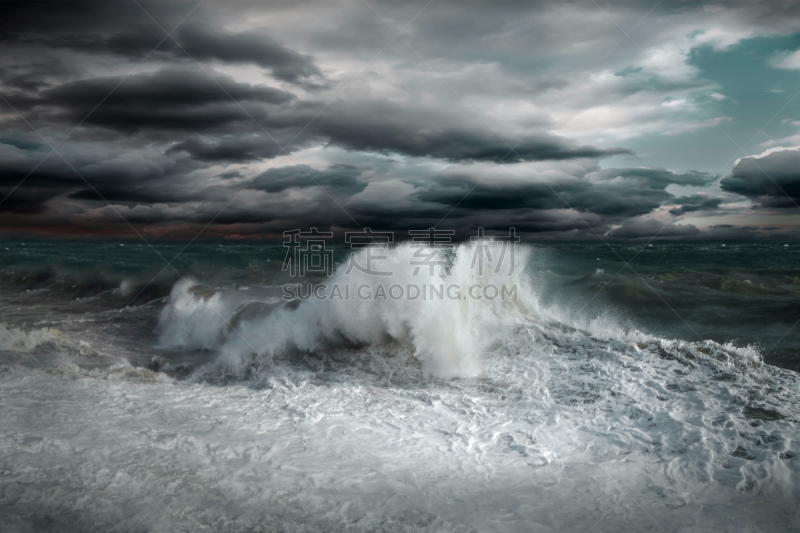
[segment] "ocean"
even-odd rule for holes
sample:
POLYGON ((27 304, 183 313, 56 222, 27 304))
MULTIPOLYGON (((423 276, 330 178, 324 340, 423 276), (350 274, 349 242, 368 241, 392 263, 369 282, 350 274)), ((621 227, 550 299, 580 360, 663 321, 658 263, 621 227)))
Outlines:
POLYGON ((286 267, 287 249, 281 241, 82 239, 17 236, 0 238, 0 496, 3 531, 800 531, 800 242, 732 242, 531 242, 517 246, 512 268, 501 268, 498 249, 486 265, 476 263, 477 245, 464 243, 441 255, 442 263, 406 263, 408 258, 433 257, 406 243, 388 249, 331 247, 328 266, 297 278, 286 267), (380 258, 369 272, 349 268, 372 257, 380 258))

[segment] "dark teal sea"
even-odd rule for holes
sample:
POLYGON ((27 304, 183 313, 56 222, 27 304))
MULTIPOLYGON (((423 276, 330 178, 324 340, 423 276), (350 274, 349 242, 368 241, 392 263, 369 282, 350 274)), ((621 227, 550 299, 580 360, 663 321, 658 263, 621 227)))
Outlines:
MULTIPOLYGON (((557 307, 588 321, 609 318, 619 324, 657 336, 692 341, 707 339, 757 348, 766 363, 798 371, 800 364, 800 243, 722 243, 718 242, 572 243, 529 243, 533 250, 527 270, 543 304, 557 307)), ((49 326, 66 330, 85 329, 84 333, 106 348, 117 348, 135 360, 137 350, 148 351, 163 303, 178 280, 188 276, 214 289, 273 289, 291 280, 281 269, 286 252, 282 242, 251 240, 158 240, 49 238, 20 236, 0 238, 0 321, 8 327, 24 328, 49 326)), ((348 259, 350 250, 342 245, 332 245, 335 264, 348 259)))

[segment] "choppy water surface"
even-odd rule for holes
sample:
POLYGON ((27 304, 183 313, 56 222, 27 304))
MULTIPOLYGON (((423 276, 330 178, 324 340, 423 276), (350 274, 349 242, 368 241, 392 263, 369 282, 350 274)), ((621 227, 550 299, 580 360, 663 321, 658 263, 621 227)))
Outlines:
MULTIPOLYGON (((186 243, 121 241, 6 238, 2 240, 0 344, 0 505, 13 531, 191 531, 751 531, 800 530, 799 509, 800 330, 790 328, 800 317, 800 244, 664 243, 606 246, 590 243, 528 245, 517 256, 519 267, 510 280, 477 275, 470 267, 470 248, 460 247, 444 279, 453 283, 514 283, 519 289, 517 300, 314 301, 284 303, 281 242, 196 241, 162 271, 186 243)), ((401 260, 410 250, 400 245, 391 256, 401 260)), ((337 249, 336 262, 345 261, 349 250, 337 249)), ((340 270, 328 284, 345 280, 340 270)))

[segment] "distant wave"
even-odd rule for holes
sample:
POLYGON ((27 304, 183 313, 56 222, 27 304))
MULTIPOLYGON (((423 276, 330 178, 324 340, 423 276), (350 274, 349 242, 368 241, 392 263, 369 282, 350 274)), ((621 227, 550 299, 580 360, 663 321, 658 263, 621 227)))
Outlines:
POLYGON ((64 343, 69 339, 59 330, 55 328, 43 328, 28 330, 17 328, 9 327, 4 324, 0 323, 0 351, 31 352, 41 345, 48 344, 64 343))
POLYGON ((37 293, 43 297, 59 300, 90 300, 102 307, 122 307, 128 305, 142 305, 168 296, 179 277, 165 272, 153 279, 143 276, 135 277, 115 275, 102 270, 86 270, 78 272, 62 272, 53 267, 43 268, 11 268, 0 273, 0 282, 4 289, 20 292, 37 293))

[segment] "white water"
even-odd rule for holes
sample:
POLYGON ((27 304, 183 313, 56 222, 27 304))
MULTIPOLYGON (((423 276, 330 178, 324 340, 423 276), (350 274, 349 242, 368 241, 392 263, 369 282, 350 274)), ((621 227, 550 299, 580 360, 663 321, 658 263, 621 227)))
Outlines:
MULTIPOLYGON (((0 330, 4 349, 53 361, 48 370, 10 360, 0 368, 0 507, 11 530, 194 531, 788 531, 800 529, 798 474, 800 401, 797 374, 763 365, 756 350, 709 342, 686 343, 617 330, 612 321, 581 324, 553 309, 541 309, 520 268, 514 278, 520 285, 518 301, 309 302, 276 311, 275 300, 255 309, 241 294, 193 290, 190 281, 177 286, 161 314, 160 344, 213 351, 214 359, 187 382, 117 362, 105 368, 82 369, 68 362, 87 347, 52 332, 0 330)), ((458 258, 448 278, 461 285, 475 280, 463 256, 458 258)))
MULTIPOLYGON (((391 341, 410 347, 426 373, 444 378, 477 376, 481 369, 481 355, 504 333, 503 328, 533 319, 537 303, 524 274, 528 251, 517 252, 513 270, 507 256, 500 261, 502 251, 499 246, 491 252, 482 271, 473 263, 475 247, 462 246, 448 269, 437 266, 433 272, 426 268, 417 269, 413 261, 416 248, 404 245, 392 249, 385 258, 372 263, 374 271, 393 272, 393 277, 376 276, 353 270, 348 275, 347 264, 341 266, 329 281, 325 299, 310 298, 295 309, 278 308, 251 319, 232 323, 232 319, 243 306, 241 299, 225 297, 222 293, 197 294, 192 280, 185 280, 174 289, 169 304, 161 314, 161 345, 172 348, 213 349, 221 353, 216 367, 240 377, 254 365, 268 364, 274 356, 292 350, 307 351, 345 342, 374 347, 384 346, 391 341), (394 294, 398 295, 410 285, 420 288, 420 296, 416 298, 392 298, 389 293, 392 285, 400 286, 394 294), (503 299, 490 289, 487 299, 480 290, 485 287, 514 289, 513 295, 503 299), (353 299, 333 298, 333 286, 338 286, 342 295, 349 294, 353 299), (431 288, 442 288, 440 296, 431 296, 431 288), (381 287, 387 294, 380 298, 381 287), (358 298, 359 291, 368 298, 358 298), (470 287, 476 297, 470 297, 470 287)), ((359 264, 367 265, 365 250, 357 258, 359 264)))

